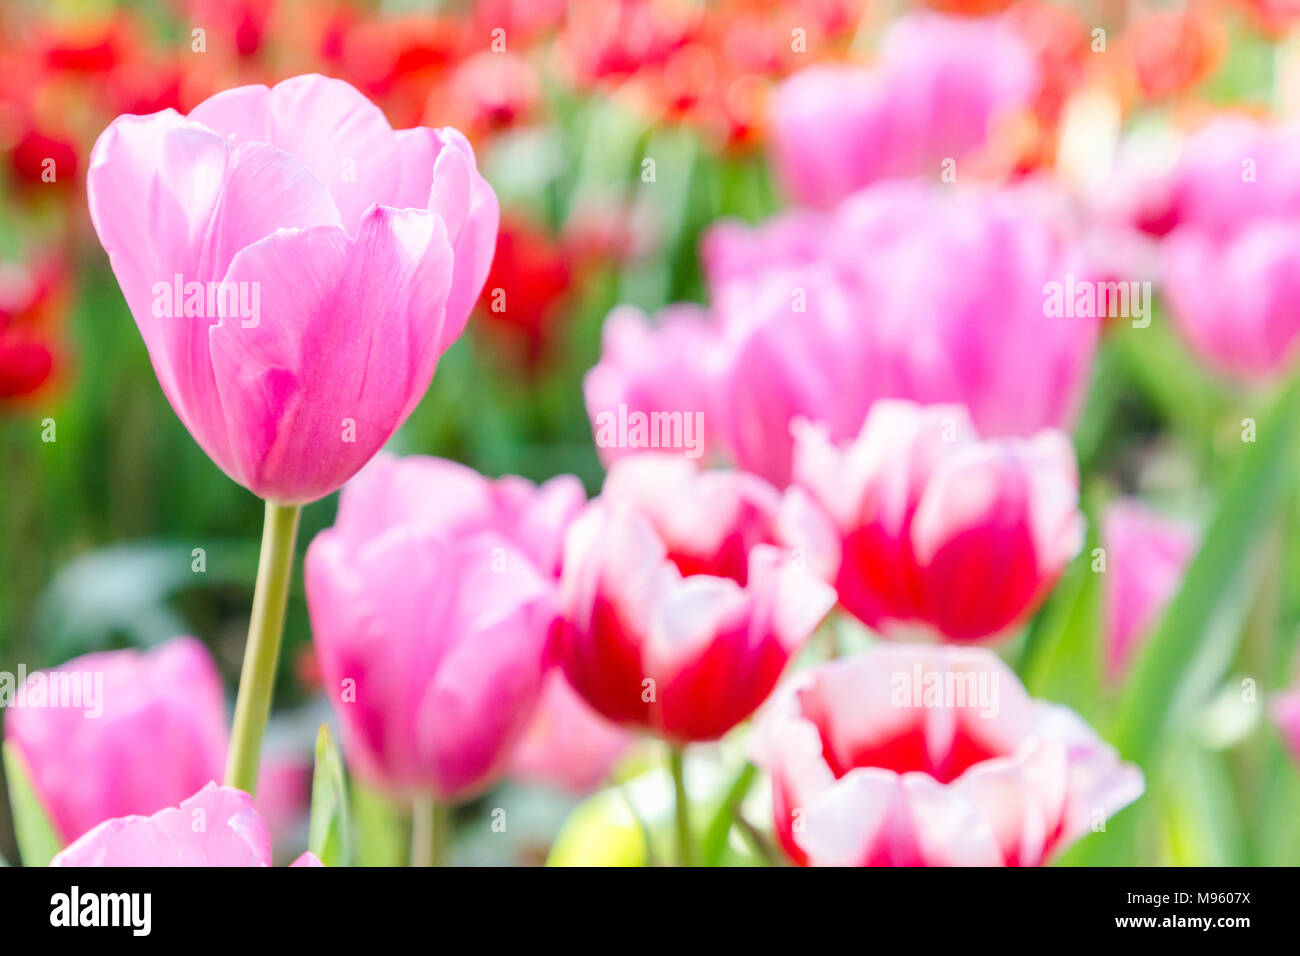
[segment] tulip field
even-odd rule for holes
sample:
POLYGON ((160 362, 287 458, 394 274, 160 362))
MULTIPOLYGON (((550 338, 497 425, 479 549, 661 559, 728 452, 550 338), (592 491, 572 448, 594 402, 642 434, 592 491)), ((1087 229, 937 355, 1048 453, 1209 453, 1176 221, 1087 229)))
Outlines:
MULTIPOLYGON (((6 0, 0 11, 0 859, 4 867, 899 866, 1300 866, 1300 6, 1270 1, 856 0, 6 0)), ((55 928, 86 914, 75 885, 49 916, 55 928)))

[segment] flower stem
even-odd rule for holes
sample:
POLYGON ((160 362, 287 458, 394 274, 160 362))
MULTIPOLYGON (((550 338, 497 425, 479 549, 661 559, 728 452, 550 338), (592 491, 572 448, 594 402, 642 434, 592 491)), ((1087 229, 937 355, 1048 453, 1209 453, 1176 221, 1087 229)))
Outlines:
POLYGON ((301 508, 296 505, 281 505, 267 500, 261 549, 248 637, 245 649, 224 782, 253 796, 257 782, 261 743, 269 715, 279 655, 298 524, 301 508))
POLYGON ((704 840, 703 866, 718 866, 725 849, 727 840, 735 821, 741 804, 749 792, 757 775, 757 769, 752 763, 746 762, 737 775, 711 821, 704 840))
POLYGON ((684 762, 684 748, 673 746, 669 752, 669 762, 674 784, 675 796, 676 823, 679 865, 687 867, 694 865, 689 802, 685 785, 684 762))
POLYGON ((414 797, 413 806, 411 836, 411 853, 410 866, 415 867, 440 867, 446 865, 450 834, 450 808, 426 793, 414 797))

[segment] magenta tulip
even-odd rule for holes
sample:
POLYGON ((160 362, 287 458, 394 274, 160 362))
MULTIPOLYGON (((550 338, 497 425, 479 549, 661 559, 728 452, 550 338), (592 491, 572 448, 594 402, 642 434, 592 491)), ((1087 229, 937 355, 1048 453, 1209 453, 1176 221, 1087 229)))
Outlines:
POLYGON ((789 480, 790 422, 800 416, 827 425, 835 440, 854 436, 872 402, 881 397, 905 398, 924 403, 959 402, 967 406, 982 435, 1030 435, 1044 428, 1068 426, 1075 415, 1086 384, 1100 324, 1097 314, 1052 314, 1047 284, 1088 279, 1081 252, 1045 210, 1039 191, 1022 188, 954 195, 950 189, 888 182, 859 192, 817 223, 807 211, 784 217, 746 234, 732 225, 705 243, 714 301, 723 343, 718 363, 719 410, 714 416, 722 443, 739 465, 783 486, 789 480))
POLYGON ((798 674, 759 716, 751 744, 753 758, 772 776, 774 824, 781 846, 799 864, 854 866, 961 866, 1040 865, 1144 792, 1140 770, 1125 763, 1070 710, 1029 698, 1015 674, 987 649, 878 644, 860 656, 842 659, 798 674))
POLYGON ((869 626, 889 637, 918 630, 954 642, 1003 638, 1035 608, 1082 545, 1084 521, 1077 507, 1077 470, 1068 437, 1049 430, 1031 439, 979 439, 963 406, 920 406, 892 399, 875 403, 857 439, 839 446, 830 441, 824 428, 804 423, 796 427, 795 478, 821 506, 839 531, 841 551, 837 587, 842 605, 869 626))
POLYGON ((961 162, 987 144, 999 122, 1029 107, 1038 85, 1038 70, 1032 53, 1008 26, 995 20, 912 13, 895 20, 883 35, 879 62, 871 68, 839 65, 814 65, 785 81, 774 97, 771 119, 775 165, 788 192, 801 203, 828 208, 865 185, 885 178, 940 175, 944 161, 961 162))
POLYGON ((1119 679, 1137 651, 1142 639, 1159 618, 1166 604, 1177 591, 1186 568, 1198 547, 1198 535, 1184 523, 1160 516, 1136 500, 1123 500, 1112 504, 1103 520, 1102 537, 1107 559, 1105 580, 1107 593, 1106 671, 1111 680, 1119 679))
POLYGON ((194 638, 180 637, 148 652, 129 650, 92 653, 28 678, 20 704, 6 710, 4 739, 20 753, 31 775, 33 785, 63 840, 70 841, 108 818, 151 813, 178 803, 221 774, 227 747, 226 712, 222 685, 208 650, 194 638), (80 691, 75 704, 67 696, 75 687, 80 691))
POLYGON ((91 216, 169 402, 205 452, 233 479, 265 499, 287 504, 310 502, 333 491, 361 468, 406 418, 427 389, 439 357, 459 335, 486 278, 495 242, 498 213, 496 196, 477 172, 472 149, 455 129, 392 130, 379 108, 343 81, 312 75, 285 80, 274 87, 245 86, 217 94, 183 117, 171 109, 148 116, 122 115, 101 135, 92 153, 87 185, 91 216))
POLYGON ((602 357, 584 378, 584 394, 598 452, 606 464, 628 454, 652 450, 698 460, 709 451, 708 436, 712 430, 712 364, 717 338, 706 311, 695 305, 677 305, 666 308, 653 322, 640 310, 622 305, 608 315, 602 331, 602 357))
MULTIPOLYGON (((718 738, 751 714, 770 693, 786 664, 834 604, 833 590, 806 568, 802 556, 763 540, 772 534, 774 489, 755 490, 753 475, 707 472, 663 480, 659 505, 644 500, 654 487, 626 477, 629 470, 660 466, 650 457, 617 462, 603 493, 570 528, 566 542, 555 653, 571 683, 589 704, 612 722, 662 735, 675 745, 718 738)), ((663 459, 667 463, 691 468, 689 463, 663 459)))
POLYGON ((1187 138, 1169 170, 1132 177, 1121 193, 1133 224, 1161 237, 1162 283, 1172 317, 1191 348, 1215 370, 1242 383, 1279 375, 1294 367, 1300 355, 1300 243, 1295 239, 1300 218, 1300 129, 1265 124, 1245 116, 1226 116, 1213 120, 1187 138))
POLYGON ((511 750, 526 728, 543 683, 548 637, 554 617, 554 574, 537 563, 558 552, 542 532, 562 535, 565 479, 523 495, 522 478, 491 483, 452 463, 418 458, 399 460, 382 457, 343 490, 337 524, 317 537, 307 551, 305 575, 314 642, 327 688, 343 728, 343 745, 350 767, 372 784, 399 795, 433 794, 442 801, 461 800, 485 789, 507 768, 511 750))
MULTIPOLYGON (((57 867, 222 867, 271 866, 271 839, 249 796, 241 791, 209 783, 175 807, 164 808, 151 816, 132 815, 104 821, 57 855, 50 864, 57 867)), ((315 856, 306 852, 292 866, 322 866, 315 856)))

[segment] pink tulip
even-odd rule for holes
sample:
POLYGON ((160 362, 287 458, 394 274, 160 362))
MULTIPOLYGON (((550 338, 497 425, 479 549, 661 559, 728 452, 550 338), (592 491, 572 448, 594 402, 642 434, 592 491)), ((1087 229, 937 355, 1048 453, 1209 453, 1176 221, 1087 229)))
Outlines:
POLYGON ((775 94, 771 117, 774 160, 787 190, 801 203, 827 208, 863 186, 881 179, 922 175, 938 177, 944 160, 961 161, 987 144, 998 121, 1030 107, 1039 81, 1035 56, 1011 28, 997 20, 947 17, 931 13, 912 13, 895 20, 883 36, 880 60, 872 69, 840 65, 815 65, 789 78, 775 94))
POLYGON ((904 644, 876 645, 863 654, 804 671, 783 688, 759 717, 751 743, 753 759, 772 776, 775 831, 783 848, 796 863, 815 865, 993 866, 1041 864, 1143 793, 1143 779, 1070 710, 1029 698, 1016 676, 992 653, 983 649, 904 644))
POLYGON ((124 650, 87 654, 27 680, 25 705, 6 709, 5 740, 17 749, 27 765, 34 786, 64 841, 72 840, 108 818, 150 813, 176 804, 222 773, 227 747, 226 712, 222 684, 208 651, 195 638, 179 637, 149 651, 124 650), (53 706, 61 688, 80 687, 80 706, 53 706), (33 703, 37 684, 49 691, 40 707, 33 703))
POLYGON ((854 436, 873 400, 888 396, 928 403, 959 402, 967 406, 982 435, 1031 435, 1044 428, 1067 426, 1074 418, 1087 381, 1100 323, 1096 315, 1049 315, 1047 283, 1089 278, 1081 255, 1046 213, 1037 192, 1021 189, 963 194, 917 184, 880 184, 853 196, 822 223, 817 246, 807 213, 755 230, 749 242, 732 226, 709 247, 709 266, 719 272, 712 291, 723 343, 718 361, 719 411, 713 416, 721 442, 739 465, 783 486, 789 479, 790 423, 796 416, 823 422, 836 440, 854 436), (781 237, 787 226, 796 236, 781 237))
POLYGON ((464 538, 480 532, 495 532, 511 540, 531 561, 543 576, 558 577, 565 530, 587 501, 581 481, 571 475, 559 475, 538 486, 521 477, 509 475, 489 480, 470 468, 454 461, 426 456, 398 457, 382 451, 350 484, 348 492, 341 496, 335 529, 356 550, 382 531, 404 525, 418 526, 447 538, 464 538))
POLYGON ((1084 523, 1077 507, 1077 473, 1070 441, 1061 433, 1048 430, 1031 439, 979 439, 963 406, 922 407, 895 399, 875 403, 857 439, 837 447, 822 428, 804 423, 796 427, 795 478, 823 508, 839 532, 841 551, 837 588, 842 605, 869 626, 890 637, 918 628, 954 642, 1003 638, 1033 611, 1082 544, 1084 523))
POLYGON ((201 447, 230 477, 262 497, 284 503, 303 503, 329 494, 360 469, 405 419, 428 388, 438 358, 460 333, 485 280, 495 242, 498 213, 496 196, 477 172, 470 145, 454 129, 393 131, 380 110, 345 82, 314 75, 288 79, 272 88, 249 86, 228 90, 201 103, 185 118, 170 109, 150 116, 122 115, 101 135, 92 152, 87 188, 91 217, 147 347, 164 394, 201 447))
POLYGON ((551 526, 558 538, 563 523, 550 524, 554 511, 543 500, 564 484, 535 489, 532 509, 517 496, 519 479, 493 484, 459 467, 432 459, 381 459, 342 492, 338 523, 318 536, 308 549, 304 573, 316 652, 343 731, 343 743, 350 767, 368 781, 396 793, 432 792, 442 800, 462 800, 488 787, 507 766, 511 750, 526 728, 542 685, 549 633, 554 617, 554 576, 539 569, 534 556, 555 552, 528 535, 551 526), (499 531, 509 524, 518 544, 499 531))
POLYGON ((1300 760, 1300 687, 1274 697, 1271 707, 1271 713, 1284 742, 1298 763, 1300 760))
POLYGON ((1133 178, 1123 191, 1134 224, 1164 238, 1161 254, 1161 277, 1171 316, 1191 348, 1218 372, 1239 381, 1278 376, 1294 366, 1300 355, 1300 279, 1300 247, 1295 238, 1300 221, 1300 129, 1268 125, 1244 116, 1223 116, 1212 121, 1187 138, 1170 169, 1133 178))
POLYGON ((712 364, 716 335, 705 310, 693 305, 675 305, 664 310, 653 323, 638 309, 622 305, 607 316, 602 333, 602 357, 584 378, 584 394, 598 452, 606 464, 624 455, 653 450, 698 460, 708 452, 712 399, 712 364), (635 416, 643 416, 644 426, 638 433, 635 416))
POLYGON ((592 710, 573 689, 559 667, 549 671, 531 724, 515 750, 511 765, 511 776, 524 782, 542 784, 577 793, 588 791, 600 785, 632 741, 630 736, 592 710))
POLYGON ((648 454, 626 457, 611 465, 602 489, 602 500, 628 504, 647 518, 667 550, 668 558, 683 575, 705 574, 733 579, 745 585, 750 553, 755 545, 777 543, 780 532, 781 497, 774 487, 756 476, 739 471, 703 470, 686 460, 648 454))
POLYGON ((1295 367, 1300 351, 1300 243, 1297 239, 1300 216, 1289 220, 1271 218, 1243 224, 1230 239, 1219 239, 1193 228, 1178 229, 1165 240, 1163 287, 1173 316, 1191 348, 1218 370, 1247 384, 1265 376, 1276 377, 1295 367))
MULTIPOLYGON (((241 791, 210 782, 176 807, 167 807, 150 816, 130 815, 104 821, 54 857, 51 867, 134 867, 138 866, 209 867, 271 866, 271 839, 249 796, 241 791)), ((322 866, 315 856, 306 852, 292 866, 322 866)))
POLYGON ((1187 565, 1197 550, 1198 536, 1184 524, 1161 517, 1136 500, 1122 500, 1111 506, 1103 521, 1103 542, 1107 556, 1106 578, 1107 584, 1107 673, 1112 680, 1119 679, 1137 650, 1141 640, 1159 618, 1167 602, 1176 593, 1187 565))
POLYGON ((1146 203, 1140 223, 1158 234, 1185 226, 1218 237, 1230 237, 1239 227, 1256 221, 1300 216, 1300 129, 1267 125, 1245 115, 1225 115, 1209 122, 1187 138, 1172 168, 1133 184, 1132 191, 1141 190, 1146 203))
MULTIPOLYGON (((714 476, 704 473, 689 481, 665 482, 662 498, 693 518, 691 522, 676 521, 666 507, 645 504, 643 494, 630 492, 619 474, 611 474, 613 485, 573 523, 566 540, 555 653, 572 685, 594 709, 616 723, 657 733, 675 743, 716 739, 750 715, 771 691, 790 658, 834 604, 834 593, 793 553, 769 543, 755 543, 770 525, 753 506, 748 475, 714 476), (747 547, 746 564, 738 567, 732 556, 747 547)), ((641 467, 634 458, 625 467, 641 467)))
POLYGON ((854 290, 836 276, 829 265, 816 263, 787 269, 773 269, 760 278, 727 282, 715 290, 715 309, 725 319, 716 411, 713 418, 719 438, 737 465, 783 487, 790 481, 792 446, 790 423, 801 417, 823 422, 839 438, 855 434, 873 400, 880 396, 885 370, 883 353, 875 347, 875 331, 863 315, 854 290))

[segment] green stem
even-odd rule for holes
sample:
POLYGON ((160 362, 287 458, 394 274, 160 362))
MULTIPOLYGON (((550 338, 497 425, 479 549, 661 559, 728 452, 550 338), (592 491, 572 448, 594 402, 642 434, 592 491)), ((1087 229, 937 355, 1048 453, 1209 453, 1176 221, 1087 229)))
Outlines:
POLYGON ((435 801, 430 794, 422 794, 415 797, 413 804, 411 836, 411 853, 410 866, 415 867, 440 867, 446 865, 450 833, 450 808, 445 804, 435 801))
POLYGON ((224 782, 253 796, 257 782, 261 743, 269 715, 279 655, 298 524, 301 508, 296 505, 280 505, 267 500, 260 557, 248 637, 245 649, 224 782))
POLYGON ((684 763, 684 748, 673 746, 669 752, 669 762, 674 784, 675 796, 676 824, 679 866, 694 866, 689 801, 685 784, 684 763))
POLYGON ((739 807, 749 792, 757 775, 757 768, 751 763, 747 762, 740 770, 711 821, 704 840, 703 862, 705 866, 718 866, 739 807))

